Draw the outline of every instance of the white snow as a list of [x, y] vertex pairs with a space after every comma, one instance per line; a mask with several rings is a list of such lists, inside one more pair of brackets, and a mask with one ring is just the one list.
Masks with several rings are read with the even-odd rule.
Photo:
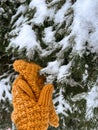
[[[98, 9], [97, 11], [98, 5], [98, 1], [96, 0], [94, 2], [91, 0], [77, 0], [73, 6], [72, 6], [74, 11], [74, 15], [73, 22], [71, 28], [72, 32], [71, 32], [70, 36], [75, 36], [75, 43], [73, 47], [73, 52], [77, 52], [80, 56], [85, 50], [85, 44], [88, 43], [89, 50], [90, 48], [92, 52], [97, 52], [98, 54], [98, 43], [97, 45], [98, 39], [97, 35], [98, 33]], [[32, 0], [29, 5], [29, 7], [28, 7], [24, 5], [20, 6], [16, 14], [13, 16], [12, 21], [13, 22], [16, 16], [17, 16], [22, 13], [25, 14], [25, 13], [27, 9], [28, 8], [32, 9], [36, 8], [36, 11], [33, 18], [29, 21], [33, 24], [42, 24], [46, 17], [48, 17], [48, 16], [53, 19], [54, 17], [54, 22], [57, 23], [61, 23], [66, 19], [64, 15], [71, 6], [71, 4], [69, 0], [67, 0], [65, 4], [63, 5], [61, 9], [59, 9], [55, 14], [55, 8], [47, 8], [48, 6], [49, 5], [45, 3], [45, 0], [41, 1], [42, 0]], [[50, 28], [47, 28], [44, 30], [45, 36], [43, 39], [47, 43], [53, 42], [55, 40], [54, 36], [54, 32], [51, 30], [51, 26]], [[17, 25], [19, 26], [22, 22], [22, 21], [26, 22], [25, 21], [24, 19], [28, 19], [26, 17], [22, 19], [23, 16], [20, 17], [20, 18], [14, 26]], [[66, 43], [65, 41], [64, 48], [68, 47], [68, 41], [66, 41], [70, 38], [65, 37]], [[32, 47], [31, 46], [30, 44], [25, 44], [26, 47], [28, 48]], [[20, 44], [21, 47], [24, 46], [23, 44]], [[20, 30], [21, 29], [24, 28], [20, 26]], [[29, 35], [28, 40], [29, 42], [29, 38], [31, 39]], [[58, 2], [55, 0], [53, 2]], [[49, 4], [52, 4], [52, 1], [51, 3]], [[29, 45], [30, 47], [28, 47]], [[27, 40], [27, 37], [26, 38]]]
[[57, 75], [59, 71], [59, 68], [61, 63], [56, 60], [55, 61], [49, 62], [47, 66], [48, 67], [43, 68], [40, 72], [42, 74], [48, 74], [46, 78], [46, 82], [49, 83], [53, 83], [53, 82]]
[[32, 0], [29, 6], [31, 9], [36, 8], [36, 12], [32, 21], [33, 22], [36, 24], [42, 24], [45, 19], [45, 17], [46, 17], [48, 12], [47, 11], [47, 7], [45, 1], [46, 0]]
[[67, 0], [65, 4], [64, 4], [60, 10], [59, 9], [55, 15], [54, 19], [55, 23], [60, 23], [64, 22], [65, 18], [65, 16], [64, 16], [68, 9], [70, 8], [71, 4], [69, 0]]
[[80, 94], [75, 95], [72, 99], [72, 101], [76, 101], [74, 102], [79, 101], [82, 99], [85, 99], [86, 101], [86, 111], [85, 116], [88, 120], [92, 118], [94, 115], [94, 108], [97, 108], [98, 106], [98, 83], [97, 85], [98, 80], [94, 85], [87, 93], [85, 92], [84, 92]]
[[77, 0], [73, 7], [74, 11], [74, 18], [72, 28], [72, 35], [75, 35], [76, 36], [75, 40], [76, 44], [73, 49], [73, 51], [77, 51], [81, 56], [81, 54], [85, 49], [85, 43], [88, 42], [89, 44], [89, 48], [92, 47], [93, 47], [93, 52], [97, 52], [98, 54], [98, 43], [97, 45], [98, 39], [97, 35], [98, 33], [98, 0], [93, 1], [91, 0]]
[[55, 36], [54, 38], [55, 31], [52, 31], [52, 26], [45, 28], [44, 33], [44, 37], [42, 38], [45, 43], [47, 44], [51, 43], [50, 44], [54, 42], [55, 40]]
[[88, 71], [86, 69], [83, 75], [83, 82], [87, 80], [86, 79], [88, 78]]
[[25, 18], [23, 15], [20, 17], [19, 18], [15, 23], [13, 26], [13, 27], [17, 26], [18, 27], [22, 24]]
[[27, 6], [23, 5], [19, 6], [19, 7], [15, 15], [12, 17], [11, 22], [12, 24], [13, 22], [17, 16], [21, 14], [25, 14], [25, 13], [27, 10]]
[[62, 46], [62, 50], [67, 49], [70, 45], [69, 40], [68, 42], [69, 37], [65, 37], [58, 43]]
[[88, 72], [87, 68], [88, 70], [88, 66], [89, 65], [85, 64], [85, 71], [83, 75], [83, 82], [85, 82], [89, 75]]
[[0, 8], [0, 15], [1, 15], [5, 12], [3, 8], [1, 6]]
[[47, 66], [47, 67], [42, 69], [41, 72], [41, 73], [45, 73], [46, 72], [48, 74], [57, 74], [59, 70], [59, 67], [60, 63], [56, 60], [57, 61], [49, 62]]
[[92, 89], [88, 92], [88, 94], [86, 98], [87, 103], [86, 104], [87, 109], [86, 110], [86, 118], [88, 119], [92, 118], [94, 113], [93, 112], [94, 108], [97, 108], [98, 106], [98, 85], [94, 85]]
[[62, 81], [62, 79], [66, 80], [68, 76], [70, 76], [71, 73], [70, 72], [71, 62], [69, 62], [69, 64], [61, 66], [59, 69], [58, 76], [57, 77], [58, 81]]
[[67, 101], [65, 100], [62, 94], [64, 92], [64, 88], [60, 88], [59, 95], [59, 97], [58, 97], [53, 100], [54, 104], [58, 102], [59, 103], [57, 107], [56, 108], [57, 113], [61, 114], [59, 113], [61, 113], [67, 116], [66, 110], [68, 110], [68, 108], [71, 112], [71, 108]]
[[10, 46], [19, 46], [20, 50], [21, 49], [24, 47], [28, 48], [27, 49], [27, 54], [31, 48], [32, 50], [36, 48], [34, 47], [38, 47], [39, 49], [39, 44], [38, 44], [36, 36], [34, 31], [33, 31], [31, 26], [29, 25], [24, 24], [19, 33], [17, 37], [16, 38], [12, 38], [10, 44]]
[[[1, 99], [5, 100], [7, 98], [11, 101], [12, 100], [12, 96], [10, 92], [9, 93], [10, 87], [11, 86], [7, 84], [7, 85], [4, 83], [8, 82], [6, 81], [10, 79], [2, 79], [0, 82], [0, 101]], [[5, 95], [6, 93], [5, 97], [2, 97], [2, 95], [5, 90]]]

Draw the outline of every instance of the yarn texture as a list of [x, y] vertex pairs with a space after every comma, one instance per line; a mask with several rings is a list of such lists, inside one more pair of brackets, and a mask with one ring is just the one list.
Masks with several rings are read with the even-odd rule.
[[23, 60], [16, 60], [13, 65], [14, 68], [19, 74], [15, 80], [12, 87], [12, 92], [13, 100], [12, 98], [13, 106], [13, 111], [11, 116], [12, 120], [16, 126], [17, 128], [17, 130], [47, 130], [47, 129], [50, 123], [51, 126], [58, 127], [59, 123], [59, 119], [58, 114], [57, 116], [52, 100], [53, 87], [54, 88], [52, 84], [44, 84], [45, 82], [45, 76], [40, 75], [39, 72], [39, 71], [43, 68], [38, 65], [34, 63], [25, 61]]

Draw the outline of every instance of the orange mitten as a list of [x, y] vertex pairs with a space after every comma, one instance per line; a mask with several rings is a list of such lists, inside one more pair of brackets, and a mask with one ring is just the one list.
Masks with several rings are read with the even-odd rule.
[[[23, 82], [21, 83], [26, 82], [28, 86], [27, 89], [25, 88], [27, 87], [24, 87], [23, 87], [25, 92], [25, 89], [28, 93], [28, 94], [33, 95], [34, 98], [32, 98], [36, 101], [38, 101], [40, 94], [40, 92], [43, 90], [41, 89], [47, 86], [47, 85], [50, 86], [52, 85], [50, 84], [46, 84], [45, 86], [44, 81], [45, 83], [45, 78], [44, 76], [40, 76], [39, 73], [39, 72], [42, 68], [38, 65], [34, 63], [23, 61], [25, 60], [16, 60], [13, 65], [15, 70], [20, 73], [19, 74], [18, 80], [21, 79], [22, 79]], [[59, 118], [57, 114], [56, 113], [52, 100], [52, 98], [49, 105], [49, 124], [55, 127], [56, 127], [59, 125], [58, 121], [59, 123]], [[25, 86], [26, 85], [19, 85], [21, 86]], [[28, 89], [28, 92], [27, 90], [29, 87], [30, 91]]]
[[27, 91], [24, 91], [24, 89], [21, 85], [23, 86], [25, 83], [25, 88], [28, 88], [28, 84], [21, 79], [16, 79], [16, 80], [13, 85], [12, 94], [14, 95], [13, 98], [13, 102], [14, 110], [12, 114], [12, 120], [15, 124], [18, 130], [47, 130], [49, 123], [49, 105], [52, 98], [53, 87], [52, 85], [48, 85], [43, 88], [40, 94], [39, 98], [37, 102], [35, 101], [33, 93], [31, 94], [33, 95], [32, 97], [30, 92], [30, 95], [28, 92], [32, 90], [27, 89]]

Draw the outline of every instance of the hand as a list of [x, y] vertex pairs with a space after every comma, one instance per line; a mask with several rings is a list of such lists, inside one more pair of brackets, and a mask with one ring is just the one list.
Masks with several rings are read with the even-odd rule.
[[52, 99], [53, 86], [52, 85], [48, 85], [44, 87], [43, 88], [41, 92], [40, 91], [40, 95], [37, 103], [35, 100], [36, 99], [34, 99], [28, 95], [24, 91], [20, 85], [22, 84], [18, 83], [21, 81], [17, 82], [16, 84], [16, 82], [14, 83], [12, 92], [14, 96], [13, 98], [13, 102], [14, 110], [12, 114], [12, 121], [15, 123], [18, 130], [40, 130], [38, 129], [43, 130], [47, 130], [49, 123], [49, 106], [50, 102]]
[[[45, 80], [45, 77], [41, 76], [39, 73], [39, 72], [42, 68], [38, 65], [34, 63], [23, 61], [25, 60], [16, 60], [13, 65], [15, 70], [18, 72], [19, 72], [18, 80], [17, 78], [16, 81], [17, 79], [16, 83], [17, 85], [17, 81], [21, 89], [23, 89], [25, 93], [31, 97], [34, 97], [32, 98], [36, 101], [38, 101], [40, 94], [42, 90], [42, 88], [44, 88], [46, 86], [52, 86], [50, 85], [54, 86], [51, 84], [47, 83], [46, 85], [44, 84]], [[56, 113], [53, 103], [52, 98], [51, 101], [49, 105], [49, 124], [55, 127], [58, 127], [59, 123], [59, 118], [57, 114]]]

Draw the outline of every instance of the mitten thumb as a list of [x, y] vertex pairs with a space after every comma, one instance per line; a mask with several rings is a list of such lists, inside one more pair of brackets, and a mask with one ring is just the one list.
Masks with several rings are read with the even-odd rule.
[[55, 126], [53, 127], [58, 127], [59, 125], [59, 117], [56, 113], [52, 100], [51, 100], [49, 108], [49, 121], [50, 125]]
[[52, 99], [53, 87], [53, 85], [52, 84], [48, 84], [44, 86], [40, 94], [40, 97], [38, 101], [38, 104], [42, 106], [46, 106], [49, 107], [51, 99]]

